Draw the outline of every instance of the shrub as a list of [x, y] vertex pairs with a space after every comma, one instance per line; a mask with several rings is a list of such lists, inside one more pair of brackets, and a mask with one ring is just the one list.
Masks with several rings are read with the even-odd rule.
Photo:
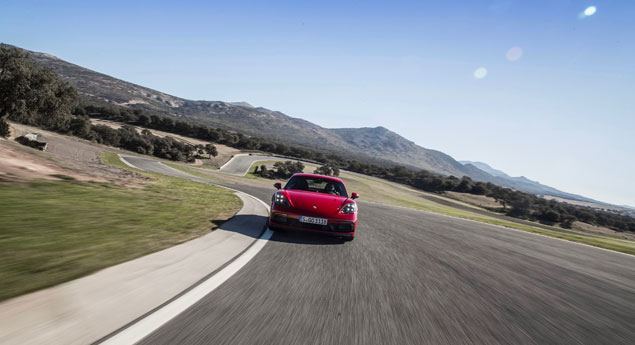
[[6, 121], [4, 117], [0, 117], [0, 137], [8, 137], [10, 134], [10, 127], [7, 121]]
[[339, 168], [334, 166], [330, 164], [326, 164], [319, 167], [314, 170], [314, 173], [323, 175], [332, 176], [339, 176], [340, 170], [339, 172]]

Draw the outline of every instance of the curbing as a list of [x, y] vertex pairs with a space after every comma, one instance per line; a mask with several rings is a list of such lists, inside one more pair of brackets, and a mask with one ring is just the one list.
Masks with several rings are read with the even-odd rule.
[[[248, 217], [253, 215], [264, 216], [268, 215], [268, 205], [255, 197], [243, 192], [235, 192], [243, 202], [243, 206], [236, 215], [216, 230], [199, 238], [117, 265], [109, 267], [87, 276], [49, 288], [24, 295], [0, 303], [0, 344], [84, 344], [102, 341], [149, 316], [178, 300], [192, 291], [202, 291], [199, 287], [211, 280], [240, 259], [244, 266], [249, 260], [244, 254], [253, 249], [257, 242], [260, 250], [268, 239], [265, 225], [259, 217]], [[120, 159], [125, 163], [133, 166], [124, 159]]]

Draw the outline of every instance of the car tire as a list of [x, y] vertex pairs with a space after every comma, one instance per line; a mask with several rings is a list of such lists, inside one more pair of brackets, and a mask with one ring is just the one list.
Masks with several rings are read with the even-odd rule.
[[268, 221], [267, 224], [268, 229], [269, 229], [274, 232], [280, 231], [280, 229], [274, 226], [272, 226]]

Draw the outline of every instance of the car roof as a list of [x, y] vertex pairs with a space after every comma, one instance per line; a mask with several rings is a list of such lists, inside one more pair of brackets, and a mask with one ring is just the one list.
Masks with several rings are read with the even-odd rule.
[[324, 175], [309, 173], [297, 173], [292, 176], [292, 177], [296, 177], [296, 176], [300, 177], [315, 178], [320, 178], [337, 182], [339, 182], [343, 183], [343, 181], [341, 178], [332, 176]]

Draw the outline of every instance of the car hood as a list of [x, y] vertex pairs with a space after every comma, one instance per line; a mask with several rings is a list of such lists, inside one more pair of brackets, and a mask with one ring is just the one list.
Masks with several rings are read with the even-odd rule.
[[293, 190], [285, 190], [285, 193], [293, 209], [300, 211], [307, 215], [319, 216], [323, 217], [336, 216], [343, 205], [349, 199], [345, 197], [329, 194], [313, 192]]

